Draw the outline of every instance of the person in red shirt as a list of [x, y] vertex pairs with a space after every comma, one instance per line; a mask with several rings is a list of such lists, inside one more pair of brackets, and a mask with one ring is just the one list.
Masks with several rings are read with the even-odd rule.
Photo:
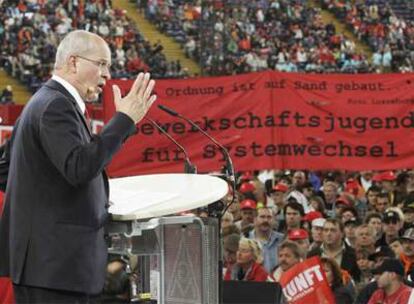
[[404, 269], [403, 265], [399, 260], [395, 259], [385, 259], [383, 263], [373, 272], [379, 275], [377, 279], [378, 288], [372, 295], [368, 303], [369, 304], [379, 304], [377, 303], [386, 304], [408, 304], [408, 303], [412, 289], [403, 283]]
[[258, 244], [255, 240], [251, 240], [246, 238], [242, 238], [239, 243], [239, 247], [237, 252], [236, 263], [232, 267], [228, 267], [223, 280], [229, 280], [252, 281], [261, 282], [266, 281], [268, 274], [264, 268], [261, 264], [263, 259], [262, 258], [261, 250]]

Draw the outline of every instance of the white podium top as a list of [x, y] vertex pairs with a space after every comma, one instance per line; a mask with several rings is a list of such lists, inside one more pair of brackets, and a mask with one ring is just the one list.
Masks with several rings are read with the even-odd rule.
[[129, 220], [142, 219], [162, 216], [181, 212], [201, 207], [214, 202], [224, 197], [228, 191], [228, 184], [223, 180], [217, 177], [207, 175], [191, 174], [157, 174], [155, 175], [148, 175], [119, 178], [109, 180], [110, 188], [110, 201], [114, 204], [109, 207], [109, 211], [115, 220]]

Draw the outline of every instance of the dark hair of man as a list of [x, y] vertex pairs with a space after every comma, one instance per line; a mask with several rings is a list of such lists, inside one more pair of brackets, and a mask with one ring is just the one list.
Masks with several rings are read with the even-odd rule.
[[358, 219], [358, 213], [356, 209], [354, 207], [350, 206], [348, 206], [344, 207], [341, 211], [341, 215], [348, 211], [352, 213], [356, 219], [357, 217]]
[[295, 258], [300, 259], [302, 258], [302, 251], [298, 244], [292, 241], [286, 240], [282, 242], [279, 247], [279, 252], [283, 249], [287, 248], [287, 249], [291, 250], [291, 251], [295, 257]]
[[327, 218], [325, 224], [326, 226], [326, 223], [330, 223], [334, 225], [338, 226], [341, 232], [344, 233], [344, 226], [341, 220], [337, 218]]
[[370, 212], [368, 213], [367, 213], [365, 218], [364, 223], [369, 224], [369, 221], [373, 218], [377, 218], [381, 220], [382, 222], [382, 215], [380, 213], [376, 212]]
[[389, 200], [390, 199], [389, 194], [388, 192], [382, 192], [378, 194], [378, 198], [387, 198]]
[[298, 211], [302, 217], [303, 217], [305, 213], [302, 205], [296, 201], [291, 201], [287, 203], [284, 208], [284, 215], [286, 215], [287, 208], [289, 207], [294, 210]]
[[372, 185], [371, 188], [370, 186], [366, 192], [366, 194], [367, 196], [369, 192], [374, 192], [381, 193], [382, 190], [381, 187], [380, 187], [376, 185]]

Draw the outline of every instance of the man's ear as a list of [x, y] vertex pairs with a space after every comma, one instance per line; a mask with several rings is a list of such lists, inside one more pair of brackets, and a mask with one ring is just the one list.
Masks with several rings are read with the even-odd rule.
[[68, 61], [67, 64], [68, 69], [71, 73], [75, 74], [77, 71], [77, 62], [78, 64], [76, 57], [77, 56], [70, 56]]

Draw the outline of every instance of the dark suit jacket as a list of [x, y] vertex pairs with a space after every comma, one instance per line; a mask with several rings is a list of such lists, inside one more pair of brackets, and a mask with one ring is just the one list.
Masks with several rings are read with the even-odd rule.
[[[356, 260], [356, 254], [354, 249], [345, 244], [345, 250], [344, 250], [340, 267], [348, 272], [352, 277], [355, 281], [359, 282], [361, 273], [357, 263]], [[314, 256], [320, 256], [322, 255], [322, 251], [321, 247], [317, 247], [317, 248], [312, 249], [307, 255], [308, 258]]]
[[14, 283], [25, 285], [95, 294], [103, 289], [107, 259], [107, 251], [103, 227], [107, 219], [108, 193], [108, 183], [104, 168], [119, 149], [124, 141], [135, 129], [132, 119], [122, 113], [116, 113], [98, 136], [92, 136], [89, 130], [85, 119], [74, 98], [58, 83], [50, 79], [31, 99], [23, 111], [13, 133], [8, 183], [6, 192], [4, 213], [0, 223], [0, 275], [10, 275]]

